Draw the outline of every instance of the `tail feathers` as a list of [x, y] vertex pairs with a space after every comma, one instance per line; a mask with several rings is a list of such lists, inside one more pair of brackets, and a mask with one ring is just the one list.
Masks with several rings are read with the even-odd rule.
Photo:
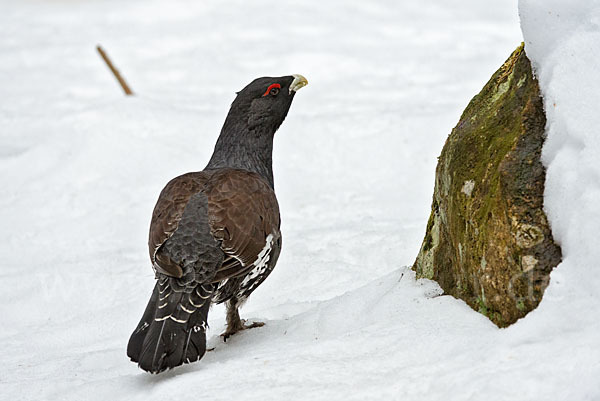
[[157, 308], [157, 302], [159, 298], [159, 283], [157, 282], [155, 286], [149, 302], [138, 325], [130, 338], [127, 349], [127, 356], [134, 362], [139, 362], [139, 357], [141, 353], [143, 343], [149, 328], [154, 319]]
[[157, 283], [142, 319], [130, 339], [127, 352], [132, 361], [137, 362], [143, 370], [153, 373], [157, 373], [182, 364], [197, 361], [203, 356], [206, 350], [206, 339], [207, 317], [213, 290], [213, 285], [199, 285], [187, 291], [175, 291], [171, 288], [168, 278], [162, 278]]

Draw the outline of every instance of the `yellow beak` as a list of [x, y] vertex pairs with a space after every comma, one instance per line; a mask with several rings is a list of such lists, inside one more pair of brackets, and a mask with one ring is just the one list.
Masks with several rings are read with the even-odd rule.
[[294, 79], [289, 88], [289, 93], [295, 92], [308, 84], [308, 83], [307, 79], [303, 76], [299, 74], [293, 74]]

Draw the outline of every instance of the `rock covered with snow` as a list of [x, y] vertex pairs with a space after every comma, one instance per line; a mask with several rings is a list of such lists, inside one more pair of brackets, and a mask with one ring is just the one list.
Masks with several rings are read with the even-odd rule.
[[561, 261], [560, 248], [555, 244], [543, 208], [545, 172], [540, 159], [546, 121], [537, 81], [533, 75], [530, 62], [521, 45], [508, 59], [467, 107], [445, 144], [438, 162], [432, 208], [425, 238], [414, 266], [419, 276], [436, 280], [447, 293], [464, 300], [473, 308], [486, 315], [499, 326], [507, 326], [537, 307], [548, 283], [550, 271]]

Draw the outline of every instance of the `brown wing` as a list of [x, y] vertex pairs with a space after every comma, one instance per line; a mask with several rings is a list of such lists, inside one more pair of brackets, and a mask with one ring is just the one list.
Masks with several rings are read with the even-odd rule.
[[225, 259], [215, 273], [213, 281], [217, 282], [227, 278], [243, 275], [252, 268], [260, 253], [266, 245], [266, 238], [270, 233], [275, 240], [280, 236], [279, 231], [280, 221], [278, 204], [274, 193], [266, 181], [257, 174], [242, 170], [230, 169], [223, 169], [204, 172], [189, 173], [178, 177], [169, 182], [160, 195], [154, 210], [150, 229], [149, 244], [150, 257], [155, 271], [174, 277], [182, 277], [184, 271], [179, 261], [167, 252], [159, 251], [163, 246], [176, 232], [187, 205], [195, 194], [203, 192], [208, 202], [208, 222], [212, 236], [220, 242], [220, 246], [225, 255]]
[[225, 169], [216, 173], [211, 177], [207, 194], [211, 232], [216, 239], [221, 241], [221, 248], [226, 255], [226, 259], [217, 272], [214, 281], [217, 282], [230, 277], [240, 276], [250, 270], [267, 244], [267, 236], [272, 235], [275, 239], [279, 238], [280, 217], [278, 204], [274, 192], [265, 180], [257, 174], [241, 170]]
[[185, 174], [175, 178], [168, 183], [162, 191], [156, 204], [153, 213], [150, 227], [149, 240], [149, 248], [150, 258], [155, 270], [161, 273], [176, 277], [181, 277], [183, 273], [181, 266], [166, 257], [157, 254], [160, 247], [173, 235], [176, 230], [184, 212], [186, 206], [192, 196], [203, 189], [210, 175], [204, 172], [194, 172]]

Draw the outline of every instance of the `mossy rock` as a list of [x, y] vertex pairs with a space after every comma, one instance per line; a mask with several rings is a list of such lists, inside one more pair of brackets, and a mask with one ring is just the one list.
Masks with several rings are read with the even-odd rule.
[[538, 83], [533, 75], [531, 65], [522, 44], [492, 77], [479, 94], [472, 99], [447, 140], [438, 161], [432, 208], [424, 240], [414, 266], [418, 276], [436, 280], [446, 293], [464, 300], [474, 309], [484, 314], [500, 327], [508, 326], [538, 306], [548, 282], [551, 270], [561, 261], [561, 250], [554, 242], [543, 208], [545, 173], [540, 157], [545, 135], [546, 120]]

